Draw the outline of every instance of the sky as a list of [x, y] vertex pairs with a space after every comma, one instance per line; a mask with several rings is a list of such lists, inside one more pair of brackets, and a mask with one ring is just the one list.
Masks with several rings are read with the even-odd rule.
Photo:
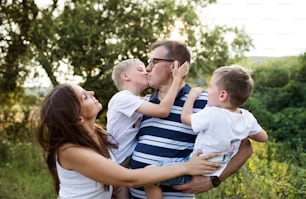
[[272, 56], [276, 57], [281, 56], [285, 56], [300, 55], [306, 51], [306, 0], [217, 0], [217, 4], [210, 4], [202, 13], [202, 18], [207, 24], [212, 25], [216, 24], [221, 25], [225, 25], [243, 27], [248, 35], [253, 39], [253, 43], [255, 47], [252, 51], [246, 54], [248, 56]]

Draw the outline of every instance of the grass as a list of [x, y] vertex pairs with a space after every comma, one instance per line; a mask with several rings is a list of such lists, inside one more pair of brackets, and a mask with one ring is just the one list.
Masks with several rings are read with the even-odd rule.
[[[255, 153], [240, 170], [220, 185], [217, 189], [213, 189], [205, 193], [197, 195], [197, 199], [233, 198], [238, 199], [277, 198], [296, 199], [305, 198], [306, 191], [305, 168], [295, 166], [288, 162], [280, 162], [273, 160], [268, 161], [267, 155], [268, 151], [266, 145], [254, 143], [254, 149]], [[31, 142], [22, 142], [14, 143], [1, 141], [0, 144], [0, 199], [18, 199], [22, 198], [31, 199], [49, 199], [56, 198], [52, 180], [42, 156], [39, 146]], [[273, 156], [274, 152], [269, 152]]]
[[11, 199], [30, 198], [41, 199], [45, 199], [56, 198], [56, 195], [54, 193], [52, 181], [41, 154], [39, 151], [38, 146], [32, 143], [4, 143], [6, 144], [0, 143], [2, 145], [1, 150], [6, 146], [7, 151], [3, 153], [7, 155], [1, 157], [0, 170], [0, 198]]

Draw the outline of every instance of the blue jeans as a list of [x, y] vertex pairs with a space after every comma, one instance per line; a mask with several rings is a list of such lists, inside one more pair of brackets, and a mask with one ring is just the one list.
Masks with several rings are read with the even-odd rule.
[[[158, 185], [162, 185], [166, 186], [177, 185], [184, 184], [190, 181], [192, 177], [191, 175], [183, 175], [185, 176], [181, 176], [167, 180], [163, 181], [158, 183]], [[188, 156], [184, 158], [178, 158], [178, 159], [173, 161], [169, 161], [159, 162], [158, 166], [163, 166], [170, 165], [178, 163], [187, 162], [190, 158], [190, 156]]]

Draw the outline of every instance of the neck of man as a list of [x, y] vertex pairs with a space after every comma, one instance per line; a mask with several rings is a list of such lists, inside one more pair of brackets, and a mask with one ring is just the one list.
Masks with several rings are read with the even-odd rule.
[[[170, 83], [160, 87], [158, 91], [158, 99], [161, 100], [163, 99], [168, 92], [171, 86], [172, 82]], [[179, 88], [180, 88], [179, 90], [185, 86], [185, 81], [182, 81]]]

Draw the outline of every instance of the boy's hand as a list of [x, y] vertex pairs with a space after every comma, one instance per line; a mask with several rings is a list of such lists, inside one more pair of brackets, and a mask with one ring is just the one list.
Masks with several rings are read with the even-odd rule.
[[173, 70], [173, 76], [174, 78], [178, 77], [176, 78], [184, 79], [187, 74], [188, 74], [190, 67], [189, 63], [188, 62], [184, 62], [181, 66], [179, 66], [179, 62], [178, 61], [174, 61]]
[[192, 88], [190, 91], [189, 96], [195, 99], [196, 98], [201, 95], [201, 94], [203, 90], [201, 87], [194, 87], [196, 88]]

